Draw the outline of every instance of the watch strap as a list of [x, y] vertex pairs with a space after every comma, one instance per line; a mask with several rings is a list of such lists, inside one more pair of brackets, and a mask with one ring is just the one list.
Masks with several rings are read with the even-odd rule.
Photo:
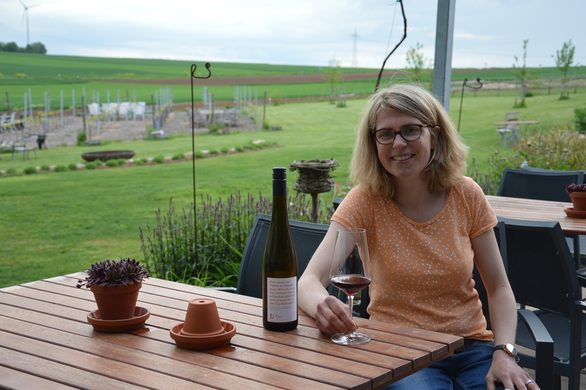
[[520, 359], [517, 352], [515, 347], [511, 344], [498, 344], [493, 347], [493, 353], [498, 350], [502, 350], [503, 351], [508, 355], [514, 358], [517, 363], [518, 363]]

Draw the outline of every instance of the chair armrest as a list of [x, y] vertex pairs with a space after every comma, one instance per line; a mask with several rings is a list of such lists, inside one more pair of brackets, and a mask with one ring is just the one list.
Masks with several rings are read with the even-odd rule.
[[554, 360], [553, 355], [554, 347], [554, 343], [552, 338], [545, 326], [533, 311], [525, 309], [518, 309], [518, 318], [526, 324], [536, 344], [535, 353], [535, 379], [540, 388], [547, 389], [553, 388], [554, 384], [553, 364]]
[[234, 287], [205, 287], [207, 288], [219, 291], [222, 291], [232, 293], [237, 293], [237, 289]]

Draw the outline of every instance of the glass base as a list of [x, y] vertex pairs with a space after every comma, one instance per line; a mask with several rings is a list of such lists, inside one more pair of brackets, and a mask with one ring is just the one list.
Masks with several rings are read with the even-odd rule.
[[331, 336], [331, 339], [334, 343], [344, 345], [358, 345], [367, 343], [371, 340], [370, 336], [363, 333], [357, 332], [353, 332], [349, 334], [338, 333]]

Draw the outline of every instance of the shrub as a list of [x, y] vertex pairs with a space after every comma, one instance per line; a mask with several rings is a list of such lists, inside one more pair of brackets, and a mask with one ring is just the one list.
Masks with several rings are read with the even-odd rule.
[[5, 173], [8, 176], [12, 176], [16, 175], [17, 172], [15, 168], [8, 168]]
[[41, 171], [47, 172], [51, 170], [50, 166], [46, 165], [43, 165], [40, 167]]
[[203, 152], [201, 151], [196, 151], [195, 156], [196, 159], [200, 159], [204, 157]]
[[486, 194], [494, 194], [498, 188], [502, 172], [506, 168], [517, 168], [524, 164], [538, 168], [560, 170], [583, 170], [586, 165], [586, 137], [574, 131], [570, 131], [558, 128], [528, 132], [522, 135], [514, 148], [512, 156], [505, 156], [496, 151], [489, 158], [489, 167], [488, 174], [481, 175], [474, 167], [473, 163], [468, 174], [480, 185]]
[[176, 161], [181, 160], [183, 160], [185, 157], [183, 153], [178, 153], [172, 156], [172, 160]]
[[27, 175], [35, 174], [36, 172], [36, 168], [34, 167], [28, 167], [24, 169], [24, 174]]
[[[245, 197], [240, 194], [228, 196], [226, 201], [219, 200], [215, 202], [208, 196], [201, 198], [197, 205], [197, 224], [194, 223], [193, 205], [187, 210], [176, 211], [171, 198], [167, 212], [163, 212], [159, 209], [155, 213], [155, 226], [139, 229], [142, 250], [149, 273], [154, 276], [176, 281], [204, 286], [232, 286], [236, 285], [243, 250], [255, 217], [257, 213], [271, 213], [271, 200], [260, 195], [257, 201], [250, 193]], [[302, 195], [297, 195], [289, 198], [289, 218], [307, 221], [311, 219], [311, 197]], [[333, 208], [321, 205], [318, 220], [322, 222], [328, 222]]]
[[576, 130], [583, 134], [586, 134], [586, 108], [577, 108], [574, 110], [575, 118]]
[[85, 164], [85, 168], [88, 170], [95, 170], [97, 166], [97, 164], [93, 162], [90, 162]]
[[54, 171], [57, 172], [64, 172], [66, 171], [66, 167], [63, 165], [57, 165], [56, 167], [55, 165]]
[[68, 165], [68, 169], [71, 171], [76, 171], [78, 168], [77, 164], [73, 163], [71, 163]]
[[87, 140], [87, 137], [85, 132], [79, 132], [77, 135], [77, 145], [80, 146], [85, 144]]
[[111, 167], [117, 167], [119, 164], [118, 160], [114, 159], [110, 160], [107, 160], [105, 163], [106, 166]]
[[155, 163], [160, 164], [164, 163], [165, 159], [164, 156], [156, 156], [153, 160]]

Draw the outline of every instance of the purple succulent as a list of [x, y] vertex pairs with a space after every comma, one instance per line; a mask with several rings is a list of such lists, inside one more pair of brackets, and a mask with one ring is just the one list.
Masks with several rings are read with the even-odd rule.
[[140, 283], [143, 279], [148, 278], [149, 274], [145, 267], [136, 260], [128, 258], [129, 259], [111, 260], [104, 260], [91, 265], [90, 268], [86, 271], [87, 275], [84, 280], [78, 280], [76, 287], [80, 288], [84, 286], [88, 288], [95, 285], [104, 286], [129, 285], [135, 283]]

